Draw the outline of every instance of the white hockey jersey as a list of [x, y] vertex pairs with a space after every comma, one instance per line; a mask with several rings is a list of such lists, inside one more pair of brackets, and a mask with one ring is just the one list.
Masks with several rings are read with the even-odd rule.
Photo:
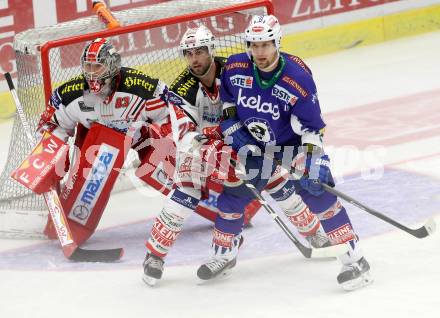
[[50, 121], [57, 125], [57, 136], [73, 136], [76, 125], [80, 123], [88, 129], [94, 121], [116, 130], [125, 133], [133, 123], [154, 123], [160, 125], [167, 122], [169, 117], [168, 102], [168, 89], [165, 83], [157, 79], [149, 77], [141, 71], [130, 68], [122, 67], [119, 75], [116, 80], [115, 88], [112, 94], [106, 98], [90, 93], [87, 83], [82, 75], [75, 77], [58, 87], [53, 93], [48, 107], [43, 115], [39, 127]]

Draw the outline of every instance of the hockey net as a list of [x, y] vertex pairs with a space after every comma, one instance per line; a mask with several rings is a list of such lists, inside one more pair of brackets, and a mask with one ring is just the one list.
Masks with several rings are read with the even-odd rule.
[[[162, 4], [113, 13], [123, 27], [109, 30], [94, 16], [52, 26], [28, 30], [16, 35], [14, 42], [17, 66], [17, 91], [31, 127], [35, 128], [53, 89], [75, 76], [81, 73], [79, 63], [81, 52], [88, 41], [98, 37], [105, 37], [110, 39], [122, 56], [122, 65], [139, 69], [170, 84], [186, 66], [178, 51], [180, 39], [188, 27], [193, 27], [201, 23], [209, 27], [216, 37], [216, 55], [223, 56], [244, 51], [244, 44], [242, 33], [252, 15], [270, 12], [272, 8], [270, 1], [204, 0], [189, 0], [185, 1], [169, 1]], [[7, 161], [0, 177], [0, 237], [17, 238], [44, 237], [42, 233], [47, 220], [47, 210], [42, 197], [34, 194], [10, 178], [11, 171], [19, 165], [31, 150], [28, 144], [20, 120], [16, 117], [13, 125]], [[122, 178], [117, 183], [114, 191], [128, 190], [134, 186]], [[127, 168], [135, 161], [136, 154], [131, 153]]]

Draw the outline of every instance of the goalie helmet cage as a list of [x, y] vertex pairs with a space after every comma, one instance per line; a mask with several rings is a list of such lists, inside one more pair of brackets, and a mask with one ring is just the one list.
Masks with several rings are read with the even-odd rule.
[[[110, 39], [122, 56], [122, 65], [144, 71], [150, 76], [160, 78], [169, 85], [186, 66], [178, 51], [180, 39], [188, 27], [194, 27], [201, 23], [206, 25], [216, 37], [216, 55], [226, 57], [231, 54], [245, 51], [245, 46], [242, 34], [251, 16], [257, 14], [273, 13], [273, 6], [270, 0], [245, 1], [235, 0], [177, 0], [141, 8], [112, 12], [122, 27], [109, 30], [94, 16], [40, 28], [30, 29], [16, 35], [14, 40], [17, 68], [17, 91], [32, 130], [36, 128], [40, 116], [49, 100], [52, 90], [73, 77], [81, 74], [80, 63], [80, 55], [87, 42], [99, 37], [104, 37]], [[19, 120], [16, 115], [13, 125], [7, 161], [0, 177], [0, 237], [19, 238], [44, 237], [42, 232], [47, 221], [47, 210], [42, 197], [34, 194], [10, 178], [11, 173], [24, 159], [31, 150]]]

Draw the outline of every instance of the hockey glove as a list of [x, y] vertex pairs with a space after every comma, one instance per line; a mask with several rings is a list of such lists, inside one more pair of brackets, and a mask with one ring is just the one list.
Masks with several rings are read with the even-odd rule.
[[221, 129], [224, 136], [225, 143], [230, 145], [234, 150], [238, 152], [241, 148], [245, 146], [251, 149], [250, 145], [257, 145], [257, 142], [249, 132], [237, 118], [230, 118], [223, 121], [220, 124]]
[[304, 189], [310, 193], [315, 196], [319, 196], [325, 191], [322, 186], [321, 183], [330, 185], [331, 187], [335, 186], [330, 170], [330, 161], [329, 157], [325, 154], [316, 154], [308, 151], [306, 155], [305, 168], [304, 173], [300, 180], [300, 184]]

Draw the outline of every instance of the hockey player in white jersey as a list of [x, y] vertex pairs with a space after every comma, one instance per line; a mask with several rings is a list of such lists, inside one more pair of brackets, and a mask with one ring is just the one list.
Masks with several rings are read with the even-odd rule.
[[[176, 105], [181, 106], [197, 126], [197, 133], [186, 134], [182, 139], [191, 140], [192, 147], [179, 147], [176, 161], [182, 163], [176, 172], [175, 177], [176, 187], [169, 193], [167, 201], [155, 221], [146, 245], [147, 253], [144, 263], [144, 281], [149, 285], [154, 285], [162, 276], [165, 257], [182, 229], [184, 222], [198, 206], [209, 187], [216, 189], [220, 187], [218, 178], [203, 172], [201, 157], [208, 156], [210, 152], [215, 152], [223, 146], [222, 136], [218, 126], [222, 113], [222, 108], [219, 97], [220, 75], [226, 59], [215, 56], [215, 38], [210, 30], [202, 25], [196, 28], [191, 28], [186, 31], [181, 40], [179, 49], [188, 66], [175, 80], [170, 88], [176, 95], [170, 94], [170, 100]], [[214, 217], [210, 211], [203, 215], [212, 221]]]
[[[161, 144], [167, 143], [172, 146], [171, 129], [169, 107], [175, 107], [168, 103], [168, 88], [161, 80], [151, 77], [138, 70], [121, 66], [121, 57], [109, 41], [102, 38], [98, 38], [85, 46], [81, 59], [82, 74], [71, 79], [54, 90], [49, 103], [39, 122], [38, 133], [43, 136], [39, 145], [35, 149], [47, 148], [47, 140], [56, 140], [61, 145], [70, 137], [75, 136], [76, 153], [74, 161], [70, 166], [69, 176], [59, 195], [76, 243], [81, 244], [92, 235], [100, 219], [128, 150], [135, 147], [138, 151], [141, 161], [152, 143], [159, 138]], [[66, 158], [65, 153], [54, 153], [48, 158], [50, 151], [34, 151], [33, 156], [39, 156], [38, 161], [46, 160], [47, 165], [35, 178], [35, 182], [28, 182], [27, 186], [37, 193], [44, 193], [63, 177], [63, 173], [69, 166], [65, 166]], [[182, 134], [196, 126], [176, 107], [177, 121]], [[55, 232], [50, 220], [45, 231], [49, 237], [55, 238]], [[23, 169], [30, 165], [24, 164], [16, 170], [23, 176]], [[138, 147], [139, 143], [145, 145], [145, 140], [149, 141], [146, 147]], [[163, 161], [168, 154], [162, 152]], [[29, 178], [22, 178], [21, 183], [26, 182]], [[46, 157], [40, 158], [44, 153]]]
[[[220, 124], [223, 134], [230, 142], [233, 149], [245, 154], [251, 151], [253, 155], [240, 157], [248, 175], [248, 182], [261, 191], [268, 182], [267, 178], [277, 165], [273, 158], [283, 161], [289, 169], [294, 156], [299, 153], [305, 156], [305, 172], [299, 182], [292, 179], [279, 191], [271, 194], [293, 225], [300, 229], [307, 225], [309, 234], [319, 228], [324, 230], [332, 244], [346, 244], [350, 251], [341, 257], [343, 266], [336, 280], [344, 289], [351, 290], [370, 283], [369, 266], [358, 245], [358, 239], [345, 209], [335, 196], [324, 191], [320, 183], [334, 185], [329, 168], [329, 159], [323, 150], [322, 136], [325, 125], [322, 118], [316, 90], [311, 71], [300, 58], [280, 51], [281, 27], [275, 16], [254, 16], [244, 33], [249, 52], [230, 56], [224, 68], [220, 93], [224, 110], [224, 119]], [[220, 218], [216, 221], [212, 247], [213, 258], [198, 269], [198, 276], [205, 281], [216, 277], [235, 266], [242, 229], [242, 217], [232, 221], [227, 218]], [[224, 216], [241, 214], [246, 203], [255, 197], [243, 182], [228, 181], [218, 199], [218, 208]], [[310, 209], [300, 208], [299, 193]]]

